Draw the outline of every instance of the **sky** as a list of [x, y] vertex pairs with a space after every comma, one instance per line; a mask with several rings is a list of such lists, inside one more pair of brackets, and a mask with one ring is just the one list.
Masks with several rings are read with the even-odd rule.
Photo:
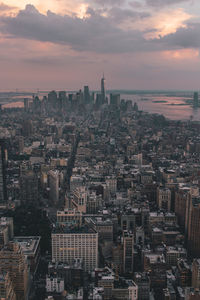
[[100, 89], [100, 78], [105, 74], [107, 89], [152, 89], [200, 90], [200, 0], [194, 0], [3, 0], [0, 4], [0, 90], [9, 90], [20, 89], [29, 90], [60, 89], [71, 90], [83, 88], [87, 84], [92, 89]]

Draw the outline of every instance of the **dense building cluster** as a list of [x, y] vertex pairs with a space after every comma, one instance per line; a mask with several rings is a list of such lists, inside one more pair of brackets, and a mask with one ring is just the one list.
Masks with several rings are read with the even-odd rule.
[[[104, 76], [101, 81], [101, 93], [91, 93], [88, 86], [76, 93], [57, 92], [53, 91], [42, 98], [35, 96], [31, 99], [24, 99], [24, 108], [2, 110], [0, 122], [0, 215], [0, 299], [13, 300], [33, 299], [122, 300], [177, 300], [200, 300], [200, 155], [200, 123], [192, 121], [179, 121], [167, 120], [163, 116], [139, 111], [137, 105], [113, 93], [108, 97], [105, 90], [105, 81]], [[44, 242], [45, 236], [42, 226], [36, 234], [31, 226], [31, 233], [26, 229], [28, 217], [16, 218], [18, 212], [24, 208], [28, 215], [36, 208], [48, 219], [48, 225], [51, 232], [49, 248]], [[17, 236], [14, 231], [22, 233]]]

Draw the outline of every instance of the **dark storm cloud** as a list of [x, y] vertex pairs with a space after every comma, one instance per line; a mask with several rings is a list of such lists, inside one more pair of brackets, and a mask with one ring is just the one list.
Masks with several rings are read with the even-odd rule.
[[199, 33], [200, 25], [196, 24], [190, 25], [189, 29], [180, 29], [174, 34], [159, 39], [151, 40], [146, 40], [143, 36], [144, 33], [138, 30], [130, 30], [120, 29], [117, 25], [127, 19], [146, 18], [148, 15], [122, 9], [111, 8], [108, 17], [104, 17], [96, 11], [92, 9], [88, 10], [88, 17], [84, 19], [68, 15], [62, 16], [48, 11], [47, 15], [41, 14], [33, 5], [27, 5], [25, 9], [20, 11], [16, 17], [0, 17], [0, 29], [7, 37], [14, 38], [21, 38], [58, 44], [68, 45], [73, 49], [77, 51], [89, 51], [99, 53], [122, 53], [138, 51], [151, 51], [171, 49], [179, 47], [182, 48], [187, 48], [197, 47], [200, 43]]

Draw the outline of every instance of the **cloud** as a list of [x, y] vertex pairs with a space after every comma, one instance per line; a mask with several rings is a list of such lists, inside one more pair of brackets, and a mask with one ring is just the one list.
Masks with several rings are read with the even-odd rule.
[[83, 19], [67, 15], [61, 16], [48, 11], [46, 15], [42, 14], [32, 5], [27, 5], [25, 9], [20, 11], [16, 17], [9, 17], [1, 18], [1, 25], [0, 29], [6, 36], [15, 37], [54, 43], [66, 45], [70, 45], [72, 49], [79, 51], [91, 51], [105, 53], [115, 53], [139, 50], [146, 42], [139, 31], [125, 31], [119, 28], [113, 23], [109, 17], [105, 17], [98, 14], [93, 10], [90, 10], [90, 17]]
[[88, 2], [93, 4], [94, 3], [95, 3], [101, 6], [119, 6], [123, 5], [126, 1], [124, 0], [91, 0], [93, 1], [89, 0]]
[[[183, 12], [181, 14], [180, 22], [176, 22], [172, 24], [170, 19], [166, 19], [164, 23], [169, 22], [169, 26], [162, 26], [153, 23], [151, 17], [144, 12], [137, 12], [117, 7], [106, 10], [107, 16], [103, 15], [97, 10], [89, 8], [87, 11], [87, 17], [82, 19], [76, 16], [66, 15], [62, 16], [49, 11], [45, 14], [40, 13], [33, 5], [27, 5], [25, 9], [20, 11], [16, 16], [0, 17], [0, 31], [8, 38], [20, 38], [69, 46], [72, 49], [80, 52], [111, 53], [124, 53], [140, 51], [157, 51], [177, 48], [178, 46], [191, 48], [190, 40], [193, 43], [199, 40], [199, 29], [194, 29], [199, 25], [193, 25], [187, 29], [187, 25], [182, 23], [189, 18], [189, 14], [186, 18], [182, 18]], [[148, 27], [142, 29], [131, 27], [135, 24], [135, 20], [144, 20]], [[147, 40], [144, 36], [151, 33], [152, 39]], [[175, 11], [173, 15], [173, 19], [177, 19], [177, 14]], [[130, 20], [127, 27], [126, 20]], [[154, 27], [149, 28], [149, 23]], [[169, 35], [173, 32], [175, 34]], [[181, 27], [185, 28], [179, 29]]]
[[189, 0], [146, 0], [146, 4], [153, 7], [162, 7], [166, 6], [165, 7], [170, 5], [174, 5], [185, 2], [191, 3], [193, 1]]
[[191, 24], [187, 24], [187, 28], [182, 28], [178, 29], [175, 33], [171, 34], [168, 35], [162, 38], [157, 41], [158, 43], [162, 43], [165, 47], [171, 48], [175, 48], [190, 49], [190, 48], [199, 49], [200, 47], [200, 34], [199, 36], [200, 28], [200, 23], [189, 23]]
[[8, 11], [10, 11], [14, 9], [16, 9], [16, 7], [12, 6], [10, 6], [2, 2], [0, 4], [0, 11], [5, 11], [3, 12]]

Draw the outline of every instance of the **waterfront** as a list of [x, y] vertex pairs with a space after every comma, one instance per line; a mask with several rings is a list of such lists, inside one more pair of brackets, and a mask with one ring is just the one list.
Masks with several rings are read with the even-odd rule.
[[[126, 92], [122, 91], [121, 99], [130, 100], [134, 103], [137, 102], [139, 110], [151, 113], [161, 114], [170, 119], [175, 120], [189, 120], [200, 121], [200, 109], [194, 109], [192, 105], [193, 93], [191, 92], [157, 92], [155, 91], [151, 92], [139, 91], [141, 92], [132, 91]], [[0, 95], [0, 98], [3, 108], [23, 108], [23, 98], [27, 97], [32, 98], [32, 94], [15, 95], [14, 93], [11, 95], [6, 95], [6, 97], [2, 97], [5, 95]], [[47, 95], [47, 92], [40, 92], [39, 97], [41, 98], [45, 95]]]

